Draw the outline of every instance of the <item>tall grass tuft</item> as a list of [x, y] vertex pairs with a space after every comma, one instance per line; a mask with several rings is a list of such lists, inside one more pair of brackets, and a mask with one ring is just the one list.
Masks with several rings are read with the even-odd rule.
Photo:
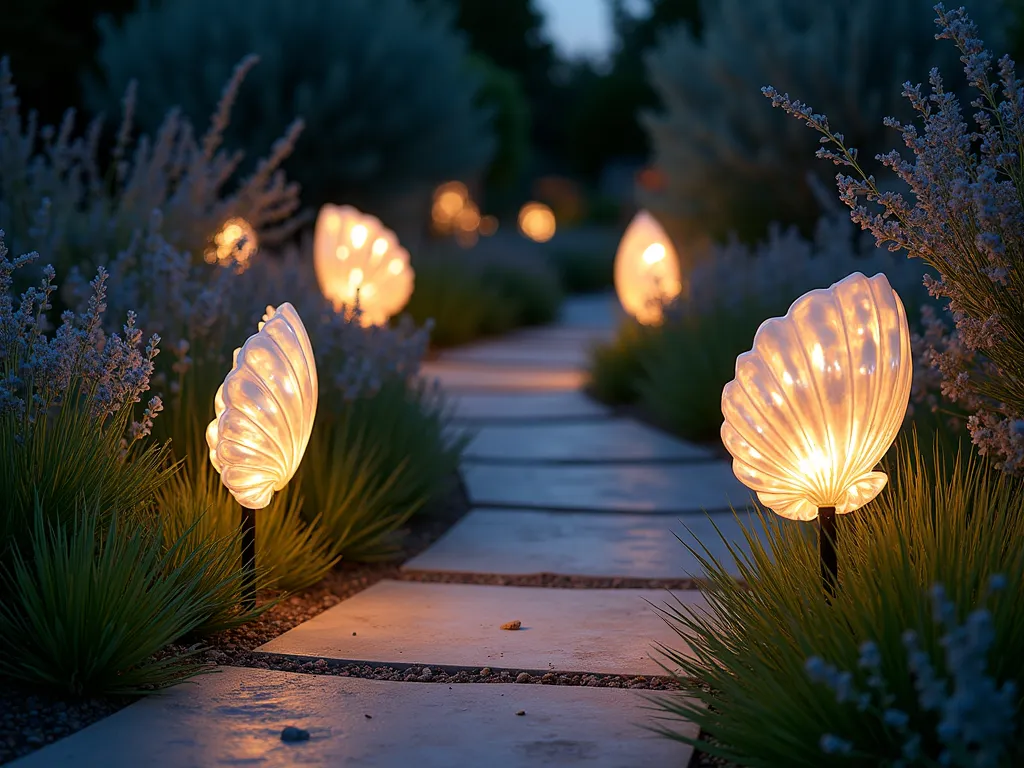
[[[751, 554], [734, 556], [745, 586], [730, 578], [728, 565], [704, 550], [697, 553], [710, 578], [702, 590], [709, 606], [702, 612], [667, 604], [662, 614], [690, 650], [662, 648], [667, 664], [677, 666], [684, 693], [656, 701], [666, 720], [657, 729], [690, 744], [695, 740], [675, 734], [670, 723], [678, 717], [696, 723], [711, 740], [697, 744], [701, 750], [745, 766], [774, 766], [1021, 765], [1024, 743], [1012, 740], [1023, 724], [1018, 692], [1024, 691], [1024, 592], [1020, 588], [1024, 574], [1024, 483], [994, 472], [974, 457], [948, 460], [936, 449], [930, 459], [920, 454], [915, 441], [902, 444], [889, 461], [890, 486], [871, 504], [839, 520], [839, 590], [829, 605], [823, 597], [817, 555], [808, 527], [784, 526], [770, 512], [763, 518], [764, 542], [752, 531], [746, 531]], [[991, 763], [980, 759], [965, 729], [988, 733], [1003, 756]], [[1017, 686], [1010, 708], [1000, 691], [1007, 683]]]
[[0, 604], [0, 676], [73, 694], [134, 694], [168, 686], [203, 671], [190, 652], [159, 654], [168, 645], [202, 626], [220, 595], [239, 592], [240, 571], [222, 568], [216, 539], [191, 547], [186, 536], [162, 547], [159, 530], [112, 510], [103, 511], [81, 499], [67, 521], [59, 520], [35, 503], [30, 546], [16, 546], [3, 575], [5, 598]]

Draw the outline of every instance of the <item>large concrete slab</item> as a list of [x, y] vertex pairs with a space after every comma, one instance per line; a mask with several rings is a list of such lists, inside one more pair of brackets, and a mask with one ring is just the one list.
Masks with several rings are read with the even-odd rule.
[[559, 324], [563, 326], [608, 329], [614, 329], [625, 318], [625, 314], [615, 294], [611, 293], [593, 295], [570, 297], [563, 302], [559, 320]]
[[577, 391], [557, 392], [507, 393], [460, 393], [451, 395], [454, 419], [479, 422], [535, 421], [577, 419], [599, 419], [609, 416], [610, 410]]
[[426, 550], [404, 564], [403, 570], [521, 575], [548, 573], [573, 576], [674, 579], [707, 576], [696, 557], [679, 540], [702, 552], [701, 543], [734, 577], [740, 574], [725, 542], [729, 541], [740, 552], [750, 552], [739, 522], [763, 539], [763, 530], [757, 520], [743, 513], [739, 521], [730, 513], [688, 516], [681, 522], [668, 516], [516, 510], [475, 509]]
[[693, 464], [657, 465], [619, 464], [585, 465], [491, 465], [465, 461], [462, 467], [463, 477], [471, 503], [476, 506], [505, 506], [584, 511], [635, 512], [686, 514], [697, 512], [746, 508], [752, 493], [736, 480], [728, 462], [705, 462]]
[[[653, 715], [637, 691], [562, 686], [479, 684], [444, 685], [378, 681], [227, 667], [219, 672], [146, 698], [81, 731], [15, 763], [20, 768], [200, 768], [243, 765], [270, 768], [359, 766], [363, 768], [460, 768], [464, 767], [525, 768], [578, 765], [599, 768], [688, 765], [693, 750], [643, 729]], [[287, 744], [279, 739], [283, 728], [290, 725], [309, 731], [310, 740]], [[696, 736], [697, 728], [687, 724], [687, 735]]]
[[[662, 667], [652, 658], [654, 641], [678, 648], [682, 643], [646, 600], [660, 606], [673, 597], [665, 590], [583, 589], [534, 588], [443, 583], [408, 582], [384, 580], [261, 646], [260, 651], [320, 658], [400, 664], [420, 664], [475, 668], [486, 666], [517, 669], [616, 674], [664, 674]], [[688, 604], [705, 605], [698, 592], [677, 593]], [[500, 630], [502, 624], [515, 620], [523, 622], [519, 631]]]
[[666, 434], [628, 419], [610, 419], [599, 422], [546, 425], [492, 425], [479, 428], [465, 455], [469, 459], [517, 461], [574, 462], [616, 461], [700, 461], [714, 458], [714, 454], [707, 448], [683, 442]]
[[580, 389], [587, 376], [582, 370], [570, 368], [542, 368], [518, 366], [503, 366], [463, 363], [446, 363], [439, 361], [430, 361], [421, 366], [420, 376], [429, 380], [436, 380], [447, 390], [562, 391]]

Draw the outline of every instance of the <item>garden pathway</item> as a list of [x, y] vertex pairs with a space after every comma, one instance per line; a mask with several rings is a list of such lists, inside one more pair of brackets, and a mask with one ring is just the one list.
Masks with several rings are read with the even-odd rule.
[[[672, 534], [692, 543], [694, 535], [715, 554], [726, 554], [716, 529], [743, 548], [730, 503], [743, 507], [748, 497], [720, 455], [705, 447], [684, 443], [632, 420], [618, 417], [581, 394], [589, 345], [613, 334], [617, 311], [611, 297], [569, 301], [561, 323], [446, 353], [425, 368], [454, 398], [458, 426], [474, 431], [461, 472], [473, 509], [432, 546], [403, 566], [411, 581], [384, 580], [262, 646], [259, 651], [333, 663], [356, 661], [410, 669], [416, 681], [393, 682], [231, 667], [136, 704], [21, 761], [20, 766], [109, 766], [306, 765], [457, 768], [461, 766], [588, 766], [613, 768], [686, 766], [693, 750], [647, 732], [651, 692], [626, 689], [634, 677], [665, 674], [652, 645], [685, 646], [651, 607], [667, 603], [702, 604], [697, 592], [652, 589], [643, 580], [676, 580], [701, 573], [698, 561]], [[466, 671], [498, 683], [424, 684], [437, 669]], [[542, 573], [575, 588], [492, 585]], [[587, 685], [516, 684], [512, 681], [551, 682], [548, 672], [580, 672]], [[308, 729], [311, 739], [294, 745], [278, 738], [286, 724]], [[620, 687], [596, 687], [594, 675], [623, 675]], [[499, 628], [514, 619], [522, 623], [517, 632]]]

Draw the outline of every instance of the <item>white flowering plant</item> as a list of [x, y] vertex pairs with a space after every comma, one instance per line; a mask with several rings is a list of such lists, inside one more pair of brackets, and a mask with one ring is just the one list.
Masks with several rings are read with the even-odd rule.
[[[1024, 745], [1015, 737], [1024, 723], [1020, 697], [1024, 676], [1024, 657], [1018, 652], [1024, 639], [1024, 552], [1017, 544], [1024, 536], [1024, 485], [1018, 478], [993, 472], [976, 457], [949, 460], [938, 449], [926, 458], [909, 439], [886, 463], [890, 482], [878, 498], [843, 521], [838, 539], [841, 568], [836, 596], [826, 600], [812, 531], [764, 511], [743, 524], [750, 555], [735, 549], [721, 560], [700, 544], [693, 550], [708, 578], [701, 588], [707, 608], [689, 608], [680, 602], [664, 606], [662, 615], [680, 637], [685, 651], [663, 647], [665, 669], [674, 670], [684, 691], [655, 700], [664, 717], [657, 730], [740, 765], [767, 768], [828, 765], [851, 766], [1011, 768], [1024, 762]], [[679, 735], [670, 723], [677, 717], [697, 724], [705, 735], [701, 741]]]

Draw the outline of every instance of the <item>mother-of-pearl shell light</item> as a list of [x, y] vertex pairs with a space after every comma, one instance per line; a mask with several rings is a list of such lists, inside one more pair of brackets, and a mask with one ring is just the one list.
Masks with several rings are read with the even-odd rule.
[[908, 406], [912, 377], [910, 337], [904, 306], [883, 273], [868, 278], [857, 271], [829, 288], [812, 291], [795, 300], [785, 317], [767, 319], [758, 330], [751, 350], [737, 357], [735, 378], [723, 389], [721, 438], [733, 457], [733, 471], [739, 480], [756, 492], [760, 501], [783, 517], [799, 520], [816, 519], [819, 507], [835, 507], [838, 514], [852, 512], [878, 495], [888, 479], [883, 472], [873, 471], [899, 432]]
[[206, 430], [211, 462], [220, 475], [223, 483], [242, 506], [252, 509], [262, 509], [270, 503], [274, 492], [279, 491], [290, 481], [299, 466], [310, 437], [318, 401], [318, 379], [312, 348], [301, 319], [290, 302], [276, 308], [268, 307], [256, 334], [250, 337], [241, 348], [235, 350], [233, 366], [215, 396], [215, 417]]
[[667, 233], [654, 217], [646, 211], [640, 211], [629, 224], [618, 247], [614, 265], [614, 283], [619, 300], [625, 310], [643, 324], [653, 325], [661, 322], [663, 304], [677, 296], [683, 288], [678, 255]]
[[408, 252], [400, 245], [396, 234], [374, 216], [363, 214], [353, 207], [328, 204], [322, 207], [317, 218], [314, 234], [314, 267], [321, 290], [326, 298], [333, 303], [336, 311], [354, 306], [358, 294], [362, 325], [381, 325], [405, 307], [413, 290], [414, 276]]

